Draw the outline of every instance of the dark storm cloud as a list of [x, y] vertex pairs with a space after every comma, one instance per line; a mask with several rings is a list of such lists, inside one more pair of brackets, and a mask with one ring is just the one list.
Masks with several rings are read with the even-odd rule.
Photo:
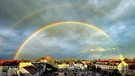
[[[0, 58], [3, 59], [1, 58], [8, 59], [12, 59], [15, 54], [15, 53], [24, 40], [30, 35], [30, 32], [28, 31], [22, 31], [22, 29], [15, 29], [11, 31], [9, 32], [11, 33], [5, 34], [5, 32], [9, 31], [5, 29], [1, 29], [3, 30], [0, 30], [0, 39], [1, 37], [0, 41], [1, 39], [0, 44], [0, 51], [1, 53]], [[5, 56], [7, 57], [4, 57]]]
[[[133, 0], [99, 0], [84, 0], [86, 1], [78, 0], [56, 0], [58, 1], [52, 0], [39, 0], [41, 1], [33, 0], [23, 0], [25, 1], [19, 0], [14, 0], [10, 1], [6, 0], [1, 0], [0, 5], [0, 38], [1, 40], [4, 36], [4, 40], [0, 41], [0, 45], [1, 49], [0, 50], [1, 54], [0, 57], [4, 59], [12, 58], [13, 54], [25, 39], [31, 35], [34, 32], [40, 28], [46, 25], [61, 21], [67, 21], [71, 20], [85, 22], [92, 24], [98, 27], [108, 33], [124, 54], [125, 55], [129, 50], [131, 53], [129, 55], [135, 56], [131, 54], [132, 53], [134, 52], [134, 42], [133, 40], [135, 39], [134, 32], [135, 34], [134, 28], [135, 30], [134, 24], [135, 26], [134, 15], [135, 1]], [[79, 41], [76, 41], [77, 37], [76, 38], [71, 40], [67, 38], [60, 32], [55, 36], [55, 35], [52, 34], [55, 33], [55, 27], [53, 31], [48, 31], [49, 33], [45, 35], [48, 37], [43, 40], [49, 40], [49, 36], [50, 37], [53, 37], [54, 41], [56, 41], [60, 38], [66, 38], [62, 41], [68, 44], [59, 44], [63, 49], [60, 50], [66, 50], [63, 48], [69, 48], [79, 50], [75, 48], [78, 46], [87, 45], [89, 42], [89, 40], [85, 40], [88, 38], [80, 39], [77, 40]], [[29, 17], [19, 23], [15, 29], [7, 35], [5, 37], [5, 32], [6, 32], [19, 20], [26, 17], [26, 16], [30, 15], [35, 12], [37, 12], [42, 9], [46, 9], [43, 11], [33, 15], [32, 17]], [[78, 35], [79, 38], [80, 37], [85, 30], [81, 30], [82, 31], [79, 31], [80, 35]], [[40, 42], [39, 45], [40, 45], [45, 48], [48, 48], [44, 46], [45, 44]], [[104, 40], [104, 38], [105, 37], [98, 37], [100, 38], [95, 38], [92, 40], [96, 39], [103, 38], [99, 40]], [[120, 23], [116, 23], [112, 18], [113, 18], [117, 21], [120, 21]], [[60, 53], [56, 51], [54, 53], [53, 51], [54, 55]], [[102, 54], [97, 54], [99, 57], [104, 55]], [[65, 30], [65, 28], [60, 28], [61, 31]], [[98, 44], [100, 42], [96, 42], [96, 41], [92, 43]], [[59, 49], [58, 46], [55, 46], [56, 50]], [[51, 42], [50, 45], [48, 43], [48, 46], [53, 46]], [[73, 32], [71, 36], [76, 36]], [[83, 36], [87, 36], [89, 34], [83, 34]], [[63, 52], [63, 57], [67, 54]], [[7, 51], [7, 54], [6, 54], [2, 51]], [[32, 50], [32, 48], [28, 47], [27, 48], [31, 50]], [[76, 45], [72, 47], [68, 45]], [[52, 50], [53, 48], [49, 49], [49, 48], [46, 50]], [[77, 58], [77, 55], [72, 56]], [[94, 34], [98, 36], [97, 32]], [[39, 42], [38, 38], [35, 40]], [[83, 54], [81, 58], [85, 57]], [[96, 56], [96, 55], [90, 55], [94, 57]], [[59, 38], [56, 38], [56, 36], [59, 36]], [[38, 48], [33, 48], [33, 49], [37, 49]], [[91, 37], [94, 35], [90, 35]], [[12, 50], [10, 51], [8, 52], [8, 50]], [[7, 57], [3, 57], [6, 55]], [[61, 57], [56, 56], [59, 58]], [[34, 52], [33, 55], [35, 55]], [[47, 9], [50, 8], [52, 9]], [[56, 44], [55, 42], [54, 45]], [[43, 49], [38, 49], [41, 50]]]
[[29, 13], [33, 12], [39, 8], [38, 6], [36, 7], [34, 7], [36, 3], [34, 1], [30, 1], [24, 0], [26, 1], [16, 0], [10, 1], [6, 0], [2, 0], [0, 4], [0, 11], [5, 14], [9, 17], [13, 18], [11, 19], [15, 19], [15, 20], [20, 18], [24, 16]]
[[[14, 54], [15, 53], [10, 53], [6, 54], [4, 53], [0, 53], [0, 59], [5, 59], [5, 60], [7, 59], [11, 59], [12, 61]], [[9, 49], [8, 51], [10, 51]]]
[[[107, 44], [110, 45], [112, 45], [107, 37], [102, 33], [88, 26], [87, 26], [80, 24], [60, 24], [62, 25], [58, 25], [51, 27], [50, 27], [44, 30], [33, 37], [32, 37], [30, 41], [23, 47], [18, 56], [17, 59], [19, 59], [23, 57], [31, 58], [32, 56], [37, 54], [37, 58], [38, 57], [46, 55], [50, 55], [58, 59], [61, 58], [69, 57], [78, 58], [91, 58], [86, 56], [84, 55], [86, 54], [82, 54], [78, 52], [83, 51], [82, 47], [83, 48], [87, 48], [86, 47], [90, 48], [94, 47], [91, 45], [95, 45], [95, 47], [96, 49], [101, 47], [101, 48], [105, 48], [103, 46]], [[24, 56], [21, 54], [27, 54], [30, 56]], [[33, 51], [34, 51], [33, 54], [28, 54], [32, 52]], [[100, 52], [99, 50], [96, 51]], [[108, 51], [107, 49], [106, 51]], [[102, 46], [101, 45], [102, 43]], [[57, 56], [58, 55], [60, 56]]]

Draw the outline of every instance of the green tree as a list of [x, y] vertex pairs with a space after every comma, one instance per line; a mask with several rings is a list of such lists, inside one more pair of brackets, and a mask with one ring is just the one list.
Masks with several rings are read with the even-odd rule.
[[112, 72], [113, 76], [121, 76], [120, 71], [119, 73], [118, 69], [116, 69], [112, 70]]
[[125, 58], [124, 61], [126, 61], [131, 60], [129, 58]]
[[135, 75], [135, 71], [132, 71], [131, 76], [134, 76]]
[[96, 60], [91, 60], [91, 63], [94, 64], [99, 60], [94, 59]]
[[23, 62], [25, 59], [23, 58], [19, 59]]
[[55, 63], [62, 64], [64, 61], [65, 60], [55, 60]]
[[81, 59], [77, 59], [76, 61], [77, 63], [81, 63], [83, 61]]
[[73, 62], [76, 60], [72, 58], [66, 58], [65, 57], [64, 62], [69, 62], [67, 63]]
[[91, 65], [90, 68], [94, 71], [96, 71], [96, 66], [95, 65]]
[[55, 63], [55, 59], [54, 58], [50, 58], [52, 59], [48, 60], [48, 63], [52, 65], [56, 64]]
[[99, 68], [98, 66], [96, 69], [97, 72], [100, 72], [101, 70], [100, 66]]
[[135, 60], [135, 58], [132, 59]]
[[36, 60], [39, 61], [45, 58], [47, 56], [43, 56], [41, 57], [40, 57]]
[[19, 59], [23, 62], [28, 62], [31, 61], [23, 58]]

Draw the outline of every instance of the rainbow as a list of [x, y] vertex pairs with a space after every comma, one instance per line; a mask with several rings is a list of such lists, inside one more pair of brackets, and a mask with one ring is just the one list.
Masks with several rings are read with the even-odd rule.
[[93, 25], [87, 23], [74, 21], [65, 21], [63, 22], [57, 22], [43, 27], [35, 32], [26, 39], [18, 49], [15, 55], [14, 56], [13, 60], [14, 58], [14, 60], [18, 58], [17, 57], [22, 49], [27, 43], [31, 38], [43, 30], [47, 28], [52, 27], [56, 25], [67, 24], [79, 24], [83, 25], [88, 26], [102, 33], [103, 34], [113, 42], [112, 38], [105, 32], [99, 28]]

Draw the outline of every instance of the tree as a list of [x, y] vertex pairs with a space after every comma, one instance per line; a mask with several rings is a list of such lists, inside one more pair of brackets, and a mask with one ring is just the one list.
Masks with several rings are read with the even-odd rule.
[[135, 60], [135, 58], [132, 59]]
[[114, 69], [113, 72], [114, 76], [121, 76], [121, 75], [118, 70], [119, 69]]
[[124, 61], [126, 61], [131, 60], [129, 58], [125, 58]]
[[39, 61], [45, 58], [47, 56], [43, 56], [41, 57], [40, 57], [36, 60]]
[[23, 62], [28, 62], [31, 61], [23, 58], [19, 59]]
[[55, 59], [54, 58], [50, 58], [52, 59], [48, 60], [48, 63], [52, 65], [56, 64], [55, 63]]
[[96, 66], [95, 65], [91, 65], [91, 68], [94, 72], [96, 70]]
[[100, 72], [101, 70], [100, 66], [99, 68], [98, 66], [96, 69], [97, 72]]
[[97, 61], [96, 59], [91, 61], [91, 63], [92, 61], [94, 65]]
[[23, 63], [25, 59], [23, 58], [20, 59]]
[[72, 58], [66, 58], [65, 57], [64, 62], [68, 62], [68, 63], [76, 61]]
[[64, 61], [65, 60], [55, 60], [55, 63], [62, 64]]
[[77, 63], [81, 63], [83, 61], [81, 59], [77, 59], [76, 61]]

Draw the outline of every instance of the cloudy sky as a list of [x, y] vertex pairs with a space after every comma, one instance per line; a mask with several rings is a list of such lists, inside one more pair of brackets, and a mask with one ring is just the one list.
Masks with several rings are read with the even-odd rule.
[[14, 56], [16, 52], [22, 43], [32, 34], [39, 29], [50, 24], [52, 24], [58, 22], [71, 21], [82, 22], [90, 24], [95, 26], [99, 28], [105, 32], [111, 37], [113, 41], [112, 41], [105, 35], [101, 32], [91, 27], [80, 24], [67, 23], [65, 24], [56, 25], [52, 27], [49, 27], [40, 32], [31, 38], [23, 48], [20, 52], [17, 57], [17, 59], [21, 58], [32, 59], [36, 59], [37, 57], [49, 55], [53, 56], [55, 58], [59, 59], [68, 57], [79, 58], [90, 59], [97, 58], [118, 57], [119, 55], [119, 51], [126, 57], [133, 58], [134, 56], [135, 50], [135, 40], [134, 42], [135, 36], [135, 13], [134, 15], [135, 9], [135, 1], [133, 0], [56, 0], [20, 0], [11, 0], [13, 1], [5, 0], [1, 0], [0, 5], [0, 59], [13, 59]]

